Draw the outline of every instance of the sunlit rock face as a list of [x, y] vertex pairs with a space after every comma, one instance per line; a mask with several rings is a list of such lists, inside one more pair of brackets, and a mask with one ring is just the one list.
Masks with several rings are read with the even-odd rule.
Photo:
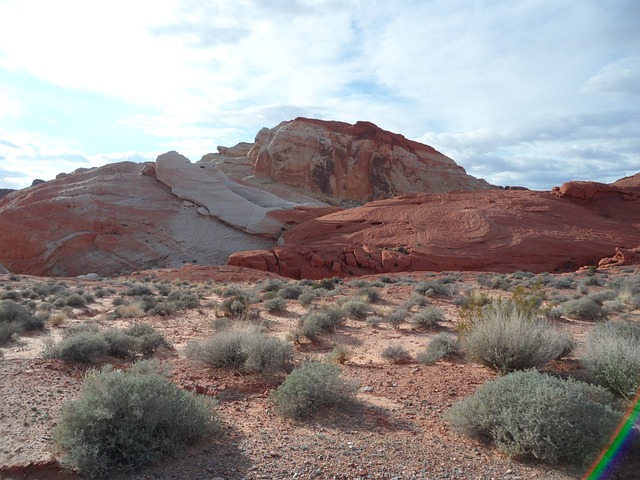
[[170, 187], [157, 180], [151, 166], [124, 162], [61, 176], [57, 179], [18, 192], [0, 199], [0, 260], [11, 272], [39, 275], [72, 276], [94, 272], [104, 276], [125, 273], [145, 268], [178, 267], [189, 264], [220, 264], [226, 262], [228, 255], [238, 250], [270, 247], [275, 243], [274, 239], [248, 233], [220, 220], [198, 212], [199, 206], [172, 193]]
[[457, 271], [464, 270], [506, 272], [521, 270], [536, 272], [572, 271], [584, 266], [633, 264], [638, 261], [640, 230], [640, 197], [638, 189], [581, 182], [577, 184], [566, 184], [552, 192], [513, 190], [462, 191], [437, 194], [408, 194], [400, 197], [372, 202], [362, 206], [319, 217], [296, 226], [283, 235], [284, 242], [271, 249], [239, 252], [230, 257], [228, 264], [262, 269], [295, 278], [316, 278], [407, 271]]
[[304, 189], [326, 198], [362, 202], [392, 197], [411, 192], [430, 192], [434, 193], [458, 190], [486, 190], [492, 188], [487, 182], [469, 175], [451, 159], [429, 146], [407, 139], [401, 135], [383, 130], [369, 122], [359, 122], [353, 125], [347, 123], [298, 118], [292, 121], [282, 123], [272, 129], [264, 128], [256, 135], [255, 144], [248, 154], [254, 165], [255, 175], [268, 177], [282, 183]]

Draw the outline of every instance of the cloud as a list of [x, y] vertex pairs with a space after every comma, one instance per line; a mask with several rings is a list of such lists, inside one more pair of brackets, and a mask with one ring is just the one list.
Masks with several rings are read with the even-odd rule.
[[50, 180], [60, 173], [69, 173], [79, 168], [90, 168], [121, 161], [154, 161], [158, 153], [123, 152], [106, 154], [87, 155], [73, 150], [59, 140], [27, 132], [8, 133], [0, 130], [0, 157], [2, 164], [0, 171], [0, 188], [8, 188], [19, 189], [29, 186], [34, 179]]
[[[51, 98], [58, 98], [60, 91], [81, 92], [81, 103], [97, 107], [94, 113], [79, 106], [60, 116], [69, 101], [49, 102], [49, 127], [29, 90], [19, 90], [24, 97], [14, 105], [0, 95], [0, 127], [41, 135], [33, 142], [10, 140], [25, 150], [21, 158], [33, 160], [34, 144], [42, 155], [75, 154], [92, 162], [130, 150], [149, 158], [162, 150], [176, 149], [194, 160], [222, 145], [252, 140], [259, 128], [300, 116], [350, 121], [370, 120], [382, 127], [425, 142], [446, 153], [472, 173], [479, 172], [495, 183], [506, 180], [546, 189], [561, 179], [628, 172], [639, 153], [637, 79], [640, 75], [640, 31], [636, 25], [640, 9], [636, 0], [621, 0], [610, 6], [594, 0], [555, 3], [542, 0], [511, 2], [444, 0], [396, 3], [380, 0], [276, 0], [268, 2], [253, 0], [151, 0], [91, 2], [80, 0], [5, 0], [0, 3], [0, 69], [36, 79], [59, 88]], [[70, 141], [80, 122], [88, 125], [78, 134], [92, 139], [92, 131], [104, 132], [98, 147], [88, 148], [89, 141]], [[2, 121], [4, 110], [23, 122]], [[33, 91], [42, 92], [42, 86], [34, 84]]]
[[587, 80], [582, 90], [587, 93], [596, 92], [619, 94], [630, 97], [640, 97], [640, 88], [638, 88], [638, 80], [640, 77], [640, 56], [630, 56], [611, 62], [604, 66], [594, 75]]
[[627, 175], [637, 173], [639, 169], [640, 146], [636, 140], [633, 132], [640, 131], [640, 120], [634, 113], [634, 109], [617, 109], [609, 111], [562, 116], [545, 115], [505, 128], [488, 128], [453, 134], [429, 132], [421, 136], [418, 140], [434, 146], [466, 168], [469, 174], [485, 178], [492, 183], [500, 185], [513, 184], [524, 185], [537, 189], [548, 189], [569, 180], [589, 180], [610, 182]]

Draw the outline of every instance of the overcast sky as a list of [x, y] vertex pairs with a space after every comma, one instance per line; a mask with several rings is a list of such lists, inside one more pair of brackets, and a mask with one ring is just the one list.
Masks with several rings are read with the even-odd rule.
[[28, 187], [34, 178], [51, 179], [58, 173], [123, 160], [154, 160], [158, 154], [174, 149], [195, 161], [220, 146], [253, 140], [258, 129], [300, 116], [354, 122], [362, 119], [430, 145], [454, 159], [471, 174], [499, 185], [520, 185], [543, 190], [573, 178], [608, 182], [640, 171], [640, 2], [636, 0], [520, 0], [516, 1], [396, 0], [0, 0], [0, 188]]

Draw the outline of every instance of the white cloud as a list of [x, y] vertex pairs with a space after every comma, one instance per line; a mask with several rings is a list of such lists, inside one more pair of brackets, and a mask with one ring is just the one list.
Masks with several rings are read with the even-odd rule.
[[[0, 68], [29, 74], [58, 86], [105, 95], [136, 106], [137, 113], [122, 113], [119, 124], [157, 138], [157, 149], [177, 149], [194, 160], [219, 145], [251, 140], [259, 129], [300, 115], [348, 121], [369, 120], [380, 126], [426, 142], [448, 154], [471, 172], [480, 172], [496, 183], [505, 179], [544, 188], [562, 178], [628, 171], [638, 159], [640, 148], [637, 133], [638, 91], [640, 32], [635, 24], [640, 8], [635, 0], [621, 0], [609, 6], [595, 0], [561, 3], [542, 0], [512, 2], [441, 0], [398, 4], [381, 0], [280, 0], [267, 2], [256, 0], [150, 0], [94, 2], [79, 0], [3, 0], [0, 4]], [[54, 138], [39, 138], [41, 151], [78, 153], [90, 160], [97, 157], [79, 152], [71, 143], [59, 149]], [[20, 115], [36, 114], [0, 94], [0, 121], [5, 110]], [[585, 161], [589, 155], [610, 163], [601, 168]], [[526, 168], [533, 168], [532, 180], [526, 179]]]
[[14, 132], [10, 133], [0, 130], [0, 188], [8, 188], [19, 189], [30, 185], [34, 179], [50, 180], [60, 173], [69, 173], [79, 168], [89, 168], [120, 161], [154, 161], [159, 152], [148, 153], [124, 152], [94, 155], [86, 155], [71, 148], [59, 139], [27, 132]]
[[636, 55], [620, 59], [607, 64], [600, 69], [596, 74], [589, 78], [583, 87], [585, 93], [599, 92], [617, 94], [633, 97], [640, 98], [640, 56]]

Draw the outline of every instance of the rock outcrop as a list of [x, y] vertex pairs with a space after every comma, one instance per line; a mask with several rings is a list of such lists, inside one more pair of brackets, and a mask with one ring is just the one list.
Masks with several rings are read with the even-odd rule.
[[176, 268], [188, 264], [220, 264], [225, 263], [229, 254], [239, 250], [270, 247], [274, 244], [274, 239], [246, 233], [210, 216], [198, 213], [198, 206], [175, 195], [152, 175], [140, 175], [142, 169], [149, 170], [148, 165], [124, 162], [67, 175], [0, 199], [0, 259], [11, 272], [39, 275], [72, 276], [94, 272], [104, 276], [124, 273], [146, 268], [169, 267]]
[[185, 157], [174, 151], [158, 156], [155, 166], [155, 175], [158, 180], [171, 188], [172, 193], [182, 199], [190, 201], [199, 206], [198, 213], [211, 216], [245, 233], [257, 235], [266, 235], [275, 239], [280, 236], [282, 224], [267, 216], [268, 211], [282, 209], [292, 209], [294, 205], [276, 196], [262, 190], [242, 185], [229, 179], [215, 164], [206, 162], [192, 163]]
[[13, 192], [17, 190], [14, 189], [0, 189], [0, 198]]
[[458, 190], [487, 190], [492, 188], [486, 181], [470, 176], [452, 160], [429, 146], [407, 139], [401, 135], [383, 130], [369, 122], [359, 122], [354, 125], [346, 123], [298, 118], [292, 121], [282, 123], [272, 129], [264, 128], [257, 134], [254, 146], [248, 154], [253, 163], [255, 175], [270, 178], [280, 183], [311, 192], [323, 199], [331, 201], [336, 199], [363, 202], [392, 197], [411, 192], [444, 192]]
[[342, 211], [310, 220], [284, 233], [284, 243], [267, 250], [237, 252], [230, 257], [228, 264], [262, 269], [295, 278], [315, 278], [404, 271], [448, 271], [465, 270], [507, 272], [526, 270], [537, 272], [571, 271], [585, 265], [596, 265], [604, 257], [609, 257], [617, 246], [626, 257], [640, 239], [640, 199], [630, 190], [583, 185], [582, 191], [600, 190], [602, 195], [568, 195], [575, 190], [567, 187], [564, 195], [551, 195], [547, 192], [499, 190], [434, 194], [408, 194], [397, 198], [372, 202], [361, 207]]
[[10, 273], [9, 270], [0, 263], [0, 274], [6, 274]]
[[[260, 132], [255, 143], [224, 147], [194, 163], [176, 152], [169, 152], [146, 164], [124, 162], [91, 169], [83, 168], [0, 198], [0, 262], [12, 273], [54, 276], [76, 276], [91, 273], [106, 276], [160, 268], [181, 269], [190, 265], [193, 276], [207, 275], [209, 266], [227, 264], [245, 276], [248, 268], [295, 278], [315, 278], [404, 271], [469, 270], [507, 272], [516, 270], [551, 271], [573, 270], [586, 265], [619, 265], [637, 262], [640, 233], [640, 174], [609, 184], [590, 182], [568, 182], [550, 192], [495, 188], [465, 173], [463, 169], [436, 150], [361, 121], [354, 125], [300, 118]], [[345, 209], [335, 206], [371, 201], [357, 208]]]

